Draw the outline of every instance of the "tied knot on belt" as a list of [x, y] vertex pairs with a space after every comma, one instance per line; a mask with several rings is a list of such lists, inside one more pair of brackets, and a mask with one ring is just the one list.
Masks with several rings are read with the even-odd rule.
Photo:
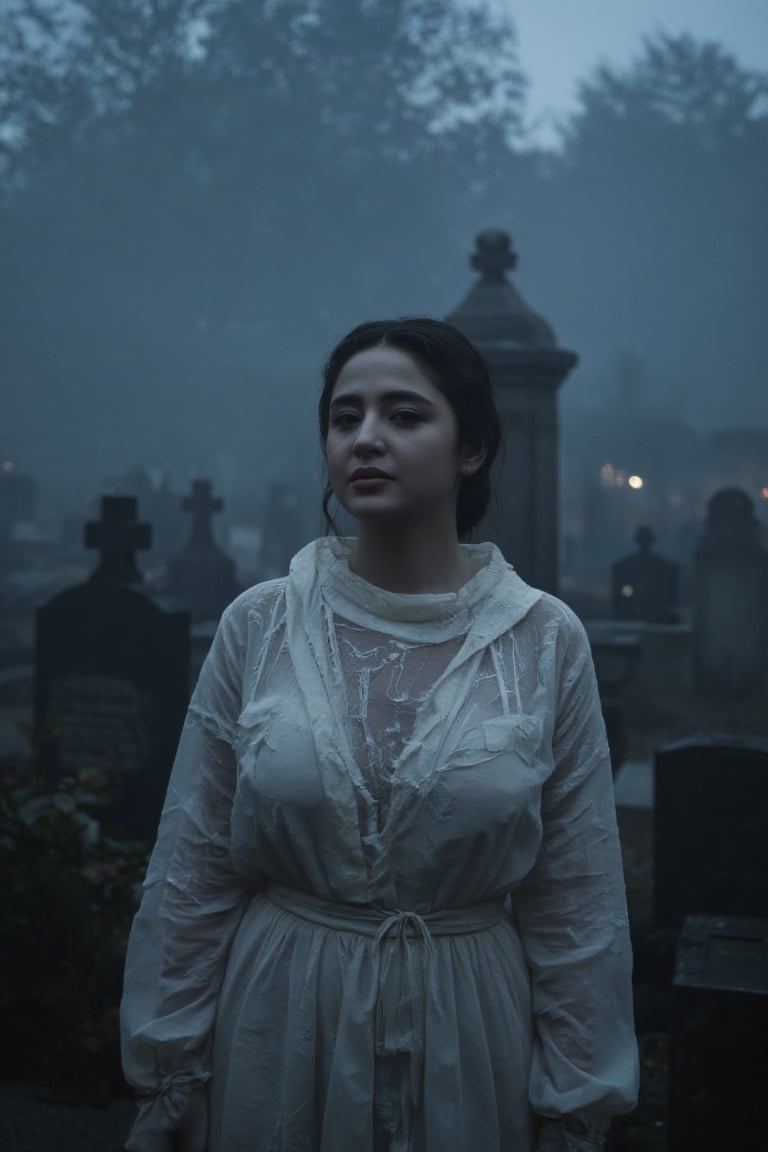
[[325, 900], [305, 892], [271, 881], [267, 890], [267, 897], [282, 910], [326, 928], [355, 933], [372, 938], [370, 961], [372, 966], [371, 995], [376, 997], [373, 1007], [374, 1034], [373, 1055], [380, 1058], [401, 1057], [409, 1072], [401, 1081], [400, 1131], [391, 1147], [396, 1152], [411, 1149], [413, 1122], [419, 1100], [426, 1053], [429, 1015], [441, 1012], [434, 937], [466, 935], [488, 929], [499, 923], [504, 915], [504, 897], [500, 896], [474, 905], [420, 914], [414, 911], [378, 908], [372, 905], [355, 905]]
[[435, 974], [435, 947], [428, 925], [423, 916], [413, 911], [376, 909], [383, 918], [374, 939], [377, 974], [377, 985], [375, 1043], [377, 1056], [388, 1056], [406, 1053], [410, 1055], [410, 1095], [413, 1108], [418, 1104], [425, 1053], [427, 1004], [436, 993]]

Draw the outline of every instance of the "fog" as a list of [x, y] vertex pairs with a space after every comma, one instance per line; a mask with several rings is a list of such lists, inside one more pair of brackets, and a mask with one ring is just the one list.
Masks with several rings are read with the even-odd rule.
[[[319, 463], [314, 414], [322, 362], [338, 335], [365, 318], [412, 312], [446, 315], [474, 281], [469, 259], [476, 232], [491, 225], [510, 231], [520, 256], [514, 284], [580, 359], [561, 396], [561, 441], [565, 482], [635, 454], [644, 468], [707, 451], [708, 437], [719, 430], [768, 428], [767, 258], [768, 78], [753, 73], [717, 45], [660, 34], [639, 45], [635, 63], [585, 75], [579, 107], [553, 150], [536, 149], [524, 133], [526, 83], [513, 21], [498, 10], [400, 3], [269, 4], [168, 2], [149, 11], [136, 0], [51, 6], [48, 23], [22, 2], [4, 17], [2, 45], [0, 276], [1, 449], [5, 472], [31, 476], [39, 486], [39, 517], [85, 516], [91, 500], [138, 469], [180, 493], [194, 476], [207, 475], [244, 520], [272, 482], [289, 482], [301, 493], [308, 533], [319, 527]], [[580, 516], [571, 490], [564, 525], [578, 535]]]

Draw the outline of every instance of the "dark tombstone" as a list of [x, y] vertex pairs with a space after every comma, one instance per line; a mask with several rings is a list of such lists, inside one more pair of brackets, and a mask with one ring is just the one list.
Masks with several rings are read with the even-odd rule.
[[760, 691], [765, 686], [768, 651], [768, 556], [762, 544], [752, 500], [740, 489], [722, 489], [709, 501], [707, 521], [694, 556], [693, 592], [693, 682], [697, 694], [736, 702]]
[[189, 609], [194, 621], [217, 621], [223, 610], [235, 597], [238, 591], [234, 561], [219, 549], [214, 539], [211, 522], [213, 514], [221, 511], [224, 502], [212, 496], [210, 480], [194, 480], [191, 495], [183, 499], [182, 507], [192, 515], [191, 533], [187, 545], [168, 565], [168, 591]]
[[768, 1072], [768, 919], [753, 918], [687, 916], [677, 948], [671, 998], [669, 1085], [669, 1152], [721, 1152], [730, 1148], [743, 1152], [762, 1152], [766, 1144], [764, 1098]]
[[760, 917], [768, 916], [768, 741], [752, 737], [717, 735], [689, 738], [657, 748], [654, 766], [654, 909], [657, 926], [677, 930], [687, 914]]
[[35, 682], [35, 722], [41, 771], [56, 776], [98, 772], [106, 781], [109, 803], [101, 816], [107, 830], [150, 842], [153, 838], [189, 696], [189, 613], [173, 609], [142, 588], [142, 578], [135, 561], [135, 550], [149, 548], [152, 529], [138, 521], [134, 497], [103, 497], [101, 521], [86, 524], [85, 544], [100, 551], [100, 562], [88, 581], [60, 593], [37, 611]]
[[265, 580], [279, 577], [287, 574], [291, 559], [301, 545], [299, 526], [299, 506], [296, 491], [291, 485], [280, 483], [270, 485], [267, 496], [263, 530], [262, 553], [260, 568], [261, 579]]
[[637, 551], [612, 564], [612, 614], [614, 619], [638, 621], [660, 624], [673, 624], [678, 622], [678, 565], [659, 556], [652, 550], [656, 535], [648, 525], [638, 527], [635, 537]]

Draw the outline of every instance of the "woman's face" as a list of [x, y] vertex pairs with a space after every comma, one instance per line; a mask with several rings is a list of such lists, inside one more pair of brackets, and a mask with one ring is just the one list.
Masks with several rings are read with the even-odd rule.
[[475, 469], [459, 447], [457, 421], [450, 404], [407, 354], [383, 343], [354, 355], [341, 370], [331, 395], [326, 451], [331, 485], [341, 506], [359, 521], [418, 523], [434, 523], [436, 518], [455, 527], [456, 496], [460, 479]]

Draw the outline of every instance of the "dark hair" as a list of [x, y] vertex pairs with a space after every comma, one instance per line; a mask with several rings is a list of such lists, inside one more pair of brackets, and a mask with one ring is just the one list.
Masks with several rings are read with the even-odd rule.
[[[501, 441], [501, 427], [488, 371], [484, 360], [472, 343], [455, 327], [445, 322], [427, 317], [405, 317], [397, 319], [366, 322], [356, 327], [340, 340], [327, 359], [323, 371], [323, 387], [319, 402], [319, 423], [323, 446], [328, 435], [331, 395], [341, 370], [354, 355], [380, 344], [391, 346], [407, 354], [450, 404], [456, 418], [460, 445], [471, 448], [484, 444], [488, 454], [477, 472], [461, 480], [457, 497], [456, 515], [458, 537], [466, 537], [485, 515], [490, 499], [490, 472]], [[323, 512], [330, 531], [336, 528], [328, 506], [333, 493], [329, 480], [324, 491]]]

